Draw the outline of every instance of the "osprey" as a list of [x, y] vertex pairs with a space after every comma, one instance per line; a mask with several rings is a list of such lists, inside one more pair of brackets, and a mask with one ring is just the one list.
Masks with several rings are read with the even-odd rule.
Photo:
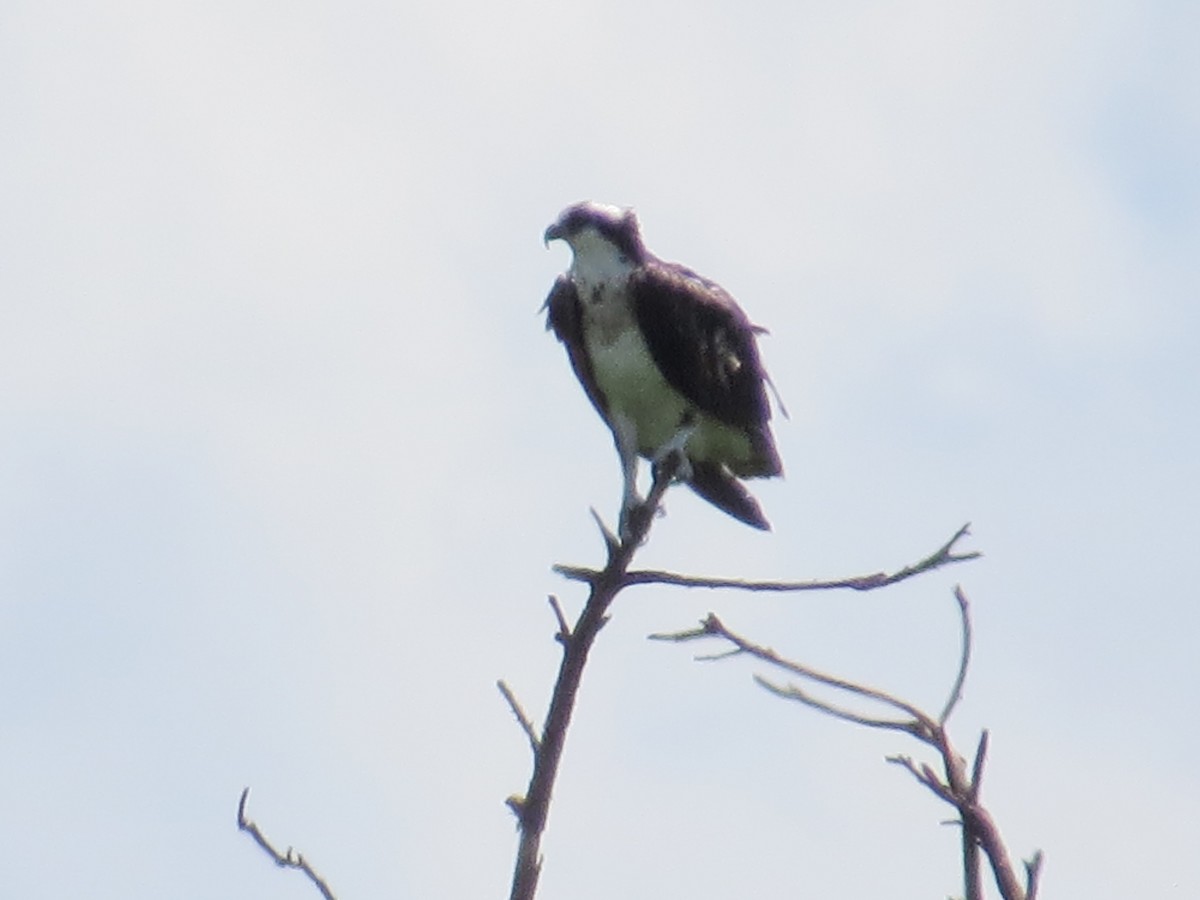
[[627, 537], [629, 516], [641, 507], [636, 485], [639, 454], [657, 464], [677, 450], [683, 456], [678, 476], [703, 498], [742, 522], [764, 530], [770, 527], [759, 506], [738, 478], [778, 476], [783, 468], [769, 427], [770, 411], [764, 385], [769, 382], [758, 356], [755, 327], [727, 291], [688, 268], [659, 259], [645, 248], [634, 211], [584, 201], [566, 208], [545, 232], [544, 241], [565, 240], [574, 252], [570, 269], [557, 278], [546, 302], [547, 325], [565, 345], [571, 365], [591, 402], [612, 431], [625, 478], [620, 530]]

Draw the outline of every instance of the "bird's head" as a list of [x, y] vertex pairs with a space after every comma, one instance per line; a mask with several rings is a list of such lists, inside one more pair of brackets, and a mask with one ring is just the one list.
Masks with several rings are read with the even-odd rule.
[[631, 208], [623, 208], [586, 201], [568, 206], [545, 231], [544, 240], [546, 244], [553, 240], [564, 240], [572, 249], [577, 259], [581, 253], [586, 254], [606, 246], [627, 262], [636, 264], [642, 262], [646, 253], [641, 237], [637, 216]]

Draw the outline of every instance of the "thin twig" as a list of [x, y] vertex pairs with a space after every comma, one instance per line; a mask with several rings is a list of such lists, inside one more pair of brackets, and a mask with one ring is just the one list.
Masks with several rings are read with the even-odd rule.
[[590, 507], [589, 511], [601, 534], [610, 556], [619, 550], [621, 542], [617, 536], [612, 532], [594, 507]]
[[1043, 856], [1042, 851], [1038, 850], [1034, 854], [1030, 860], [1024, 861], [1026, 873], [1026, 900], [1036, 900], [1039, 886], [1043, 860]]
[[246, 811], [250, 787], [246, 786], [243, 791], [239, 802], [237, 820], [239, 830], [247, 832], [263, 851], [280, 867], [297, 869], [303, 872], [317, 888], [326, 900], [336, 900], [335, 895], [321, 876], [315, 871], [302, 854], [289, 847], [283, 854], [272, 845], [255, 822], [248, 818]]
[[[744, 652], [739, 648], [735, 648], [729, 650], [717, 653], [698, 655], [694, 658], [698, 661], [709, 662], [720, 661], [729, 658], [740, 655]], [[653, 639], [655, 635], [651, 635], [650, 638]]]
[[779, 697], [797, 701], [834, 717], [860, 725], [885, 730], [896, 730], [915, 733], [921, 728], [920, 723], [912, 719], [897, 720], [866, 716], [825, 701], [819, 700], [795, 685], [782, 686], [775, 684], [760, 676], [754, 675], [755, 682], [765, 689]]
[[535, 757], [540, 748], [540, 740], [536, 733], [535, 726], [513, 693], [504, 680], [499, 680], [495, 683], [504, 697], [511, 711], [521, 727], [529, 742], [531, 750]]
[[960, 614], [961, 632], [961, 651], [959, 668], [948, 699], [938, 719], [939, 724], [944, 725], [961, 699], [966, 676], [971, 658], [973, 639], [968, 600], [961, 587], [956, 585], [954, 592]]
[[[682, 587], [714, 589], [733, 589], [754, 592], [800, 592], [845, 589], [860, 591], [875, 590], [947, 565], [976, 559], [982, 555], [978, 550], [960, 554], [952, 552], [955, 544], [969, 533], [969, 522], [958, 530], [947, 543], [922, 560], [889, 574], [883, 572], [830, 580], [784, 581], [712, 577], [700, 577], [659, 570], [633, 570], [624, 574], [625, 585], [659, 584]], [[589, 582], [598, 574], [596, 570], [580, 566], [556, 565], [553, 570], [568, 579]]]
[[905, 755], [884, 757], [887, 762], [899, 765], [909, 771], [920, 783], [924, 785], [943, 801], [953, 804], [954, 799], [948, 788], [927, 766], [919, 768], [911, 758]]
[[983, 729], [977, 746], [972, 769], [970, 788], [970, 798], [972, 802], [977, 802], [980, 794], [982, 779], [989, 743], [989, 733], [988, 729]]
[[[782, 657], [774, 650], [754, 643], [729, 630], [715, 614], [711, 613], [702, 621], [701, 628], [682, 632], [649, 635], [650, 639], [679, 642], [709, 637], [721, 638], [743, 653], [814, 682], [886, 705], [903, 713], [911, 719], [912, 731], [919, 736], [935, 729], [936, 723], [915, 706], [884, 691], [844, 679]], [[814, 701], [802, 692], [791, 693], [760, 678], [756, 678], [759, 684], [779, 695], [799, 700], [813, 706], [821, 707], [820, 701]], [[899, 727], [888, 720], [877, 720], [882, 723], [873, 727], [890, 728]], [[867, 725], [872, 719], [863, 717], [858, 723]]]
[[571, 635], [571, 629], [567, 622], [565, 615], [556, 595], [550, 594], [548, 597], [549, 603], [555, 615], [559, 629], [557, 634], [558, 640], [567, 640]]

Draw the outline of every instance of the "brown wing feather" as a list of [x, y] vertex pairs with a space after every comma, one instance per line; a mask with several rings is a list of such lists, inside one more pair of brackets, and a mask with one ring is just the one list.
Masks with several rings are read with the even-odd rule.
[[698, 408], [731, 425], [753, 428], [765, 425], [771, 417], [764, 384], [765, 376], [756, 347], [754, 327], [739, 306], [720, 286], [681, 266], [653, 261], [639, 268], [631, 277], [629, 284], [637, 320], [652, 356], [668, 382]]
[[650, 259], [632, 275], [629, 284], [637, 321], [653, 358], [666, 380], [699, 409], [730, 425], [745, 429], [754, 447], [755, 460], [736, 467], [739, 476], [770, 476], [782, 474], [782, 465], [769, 428], [771, 413], [765, 387], [767, 380], [756, 346], [756, 328], [731, 296], [717, 284], [680, 265]]
[[583, 333], [582, 309], [576, 288], [570, 278], [561, 274], [556, 280], [543, 307], [547, 312], [546, 328], [553, 331], [557, 338], [565, 345], [571, 366], [593, 405], [604, 420], [608, 421], [607, 402], [595, 379], [590, 359], [585, 348]]

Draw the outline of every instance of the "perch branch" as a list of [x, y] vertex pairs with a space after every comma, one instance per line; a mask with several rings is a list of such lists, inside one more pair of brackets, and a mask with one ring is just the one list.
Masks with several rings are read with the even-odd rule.
[[[969, 532], [965, 524], [946, 544], [922, 560], [890, 574], [882, 573], [832, 581], [786, 582], [760, 582], [725, 579], [703, 579], [666, 572], [628, 570], [634, 555], [647, 537], [664, 494], [678, 472], [681, 460], [673, 454], [655, 467], [652, 488], [645, 502], [626, 512], [628, 520], [619, 537], [611, 531], [594, 509], [590, 510], [605, 543], [607, 560], [603, 569], [558, 565], [553, 570], [566, 577], [589, 585], [589, 595], [574, 626], [570, 626], [555, 596], [549, 599], [558, 623], [557, 639], [563, 648], [562, 661], [540, 737], [526, 714], [508, 693], [504, 695], [534, 751], [534, 765], [526, 795], [510, 797], [507, 803], [517, 816], [520, 836], [509, 900], [533, 900], [541, 870], [540, 842], [546, 823], [551, 797], [582, 674], [593, 643], [608, 617], [608, 610], [616, 595], [628, 585], [656, 583], [715, 588], [727, 587], [755, 591], [808, 591], [841, 588], [870, 591], [942, 566], [976, 558], [980, 553], [954, 553], [955, 544]], [[877, 726], [925, 731], [936, 726], [914, 708], [892, 704], [914, 718], [912, 722], [893, 722]], [[855, 693], [857, 687], [825, 675], [831, 685]], [[882, 695], [864, 687], [856, 692], [878, 700]], [[849, 710], [838, 710], [847, 717], [855, 715]], [[811, 702], [804, 694], [801, 702]]]
[[246, 810], [250, 789], [247, 785], [242, 792], [238, 806], [237, 822], [239, 830], [247, 832], [263, 851], [280, 867], [297, 869], [303, 872], [321, 893], [325, 900], [336, 900], [332, 891], [324, 880], [312, 867], [302, 854], [291, 847], [282, 853], [272, 845], [255, 822], [248, 818]]
[[534, 749], [534, 765], [527, 791], [523, 797], [509, 797], [509, 806], [517, 816], [520, 835], [509, 900], [532, 900], [536, 893], [541, 867], [540, 842], [546, 823], [552, 794], [579, 686], [591, 647], [607, 620], [609, 607], [626, 582], [625, 578], [631, 559], [647, 537], [663, 495], [678, 471], [680, 461], [672, 455], [656, 468], [651, 492], [640, 508], [630, 512], [630, 532], [624, 540], [619, 539], [592, 510], [606, 547], [607, 565], [586, 579], [590, 587], [589, 595], [573, 628], [569, 627], [558, 601], [552, 597], [551, 603], [558, 621], [558, 638], [564, 652], [540, 739], [514, 709]]

